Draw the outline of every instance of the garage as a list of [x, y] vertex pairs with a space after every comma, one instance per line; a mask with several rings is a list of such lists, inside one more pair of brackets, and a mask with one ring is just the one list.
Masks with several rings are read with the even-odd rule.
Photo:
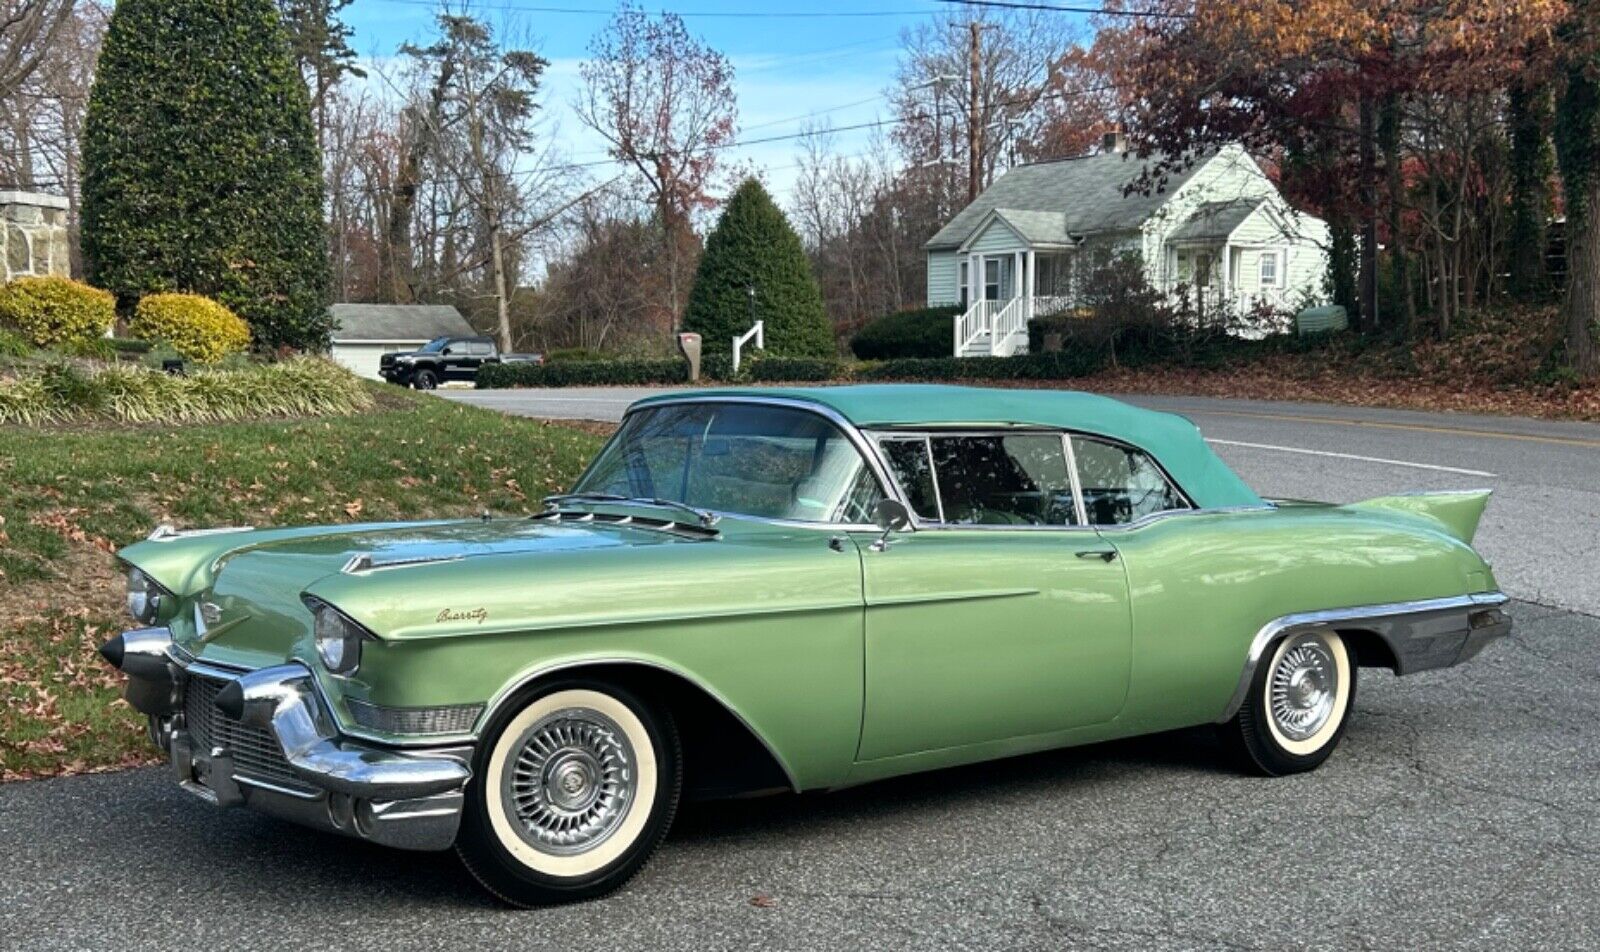
[[331, 358], [360, 376], [379, 380], [379, 363], [383, 354], [414, 351], [434, 338], [442, 336], [473, 336], [477, 333], [453, 305], [434, 305], [334, 304], [330, 310], [334, 322], [331, 351]]

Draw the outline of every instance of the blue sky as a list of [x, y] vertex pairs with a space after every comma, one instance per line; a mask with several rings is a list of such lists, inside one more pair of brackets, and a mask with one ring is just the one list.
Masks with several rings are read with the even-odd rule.
[[[647, 13], [667, 9], [682, 15], [690, 31], [731, 58], [735, 68], [741, 139], [780, 136], [800, 131], [809, 114], [838, 127], [873, 121], [888, 115], [882, 96], [894, 73], [902, 30], [958, 8], [928, 0], [771, 0], [765, 3], [730, 0], [682, 0], [681, 4], [643, 3]], [[604, 157], [601, 143], [577, 122], [570, 109], [578, 84], [578, 68], [592, 36], [603, 27], [615, 6], [607, 0], [472, 0], [475, 11], [491, 23], [532, 39], [532, 45], [552, 63], [546, 78], [545, 103], [558, 128], [558, 143], [568, 159], [582, 162]], [[355, 31], [353, 46], [364, 57], [385, 59], [404, 41], [427, 39], [437, 4], [431, 0], [356, 0], [343, 15]], [[780, 200], [786, 202], [793, 182], [796, 143], [778, 142], [730, 150], [728, 160], [763, 167]], [[864, 152], [869, 145], [870, 131], [838, 132], [834, 144], [844, 154]]]

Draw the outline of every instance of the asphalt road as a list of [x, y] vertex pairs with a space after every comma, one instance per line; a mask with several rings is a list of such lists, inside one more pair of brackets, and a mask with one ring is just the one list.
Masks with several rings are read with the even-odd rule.
[[[1265, 494], [1345, 500], [1404, 490], [1484, 485], [1498, 489], [1479, 537], [1510, 594], [1517, 633], [1463, 668], [1403, 678], [1363, 671], [1354, 720], [1338, 753], [1315, 774], [1273, 781], [1240, 776], [1219, 764], [1209, 731], [1196, 730], [934, 773], [828, 794], [688, 806], [653, 864], [625, 891], [602, 902], [522, 914], [487, 903], [451, 856], [396, 854], [239, 811], [219, 812], [173, 789], [161, 769], [0, 786], [0, 949], [349, 947], [353, 949], [602, 948], [608, 949], [1025, 948], [1600, 948], [1600, 678], [1600, 427], [1312, 406], [1179, 399], [1138, 401], [1191, 414], [1236, 468]], [[614, 420], [636, 392], [448, 394], [536, 415]]]

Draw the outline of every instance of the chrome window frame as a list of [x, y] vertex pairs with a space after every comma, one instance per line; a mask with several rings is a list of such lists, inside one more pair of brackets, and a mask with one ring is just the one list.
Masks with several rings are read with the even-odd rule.
[[[1058, 435], [1063, 441], [1079, 521], [1079, 525], [985, 525], [943, 522], [942, 499], [939, 522], [921, 519], [906, 502], [913, 528], [917, 530], [1037, 531], [1116, 532], [1139, 528], [1160, 520], [1180, 516], [1274, 511], [1276, 507], [1272, 505], [1203, 508], [1196, 505], [1193, 498], [1171, 474], [1155, 455], [1130, 442], [1103, 434], [1080, 430], [1018, 424], [987, 427], [962, 426], [946, 429], [934, 427], [898, 427], [863, 430], [867, 437], [876, 445], [881, 439], [927, 440], [929, 457], [936, 489], [938, 484], [937, 467], [932, 464], [931, 439], [936, 436], [972, 436], [999, 437], [1022, 434]], [[1100, 525], [1089, 522], [1075, 452], [1072, 446], [1072, 437], [1091, 439], [1140, 453], [1150, 460], [1171, 488], [1182, 498], [1186, 507], [1152, 513], [1128, 523]], [[902, 491], [899, 500], [907, 502]], [[901, 491], [897, 481], [894, 489]]]
[[[876, 449], [853, 423], [832, 408], [803, 400], [775, 397], [697, 395], [652, 400], [628, 408], [619, 424], [618, 432], [611, 437], [585, 468], [573, 484], [574, 488], [583, 484], [595, 466], [633, 415], [667, 406], [702, 404], [738, 404], [787, 408], [812, 414], [821, 417], [845, 437], [857, 451], [873, 475], [884, 498], [898, 501], [910, 508], [897, 482], [893, 479]], [[870, 523], [824, 522], [771, 517], [753, 514], [718, 510], [706, 510], [720, 517], [751, 520], [778, 526], [835, 532], [844, 531], [879, 531], [877, 525]]]

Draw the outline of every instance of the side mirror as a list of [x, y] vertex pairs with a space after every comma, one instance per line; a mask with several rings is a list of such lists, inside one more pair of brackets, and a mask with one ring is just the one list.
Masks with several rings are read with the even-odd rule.
[[877, 527], [887, 532], [901, 531], [910, 525], [910, 514], [906, 507], [898, 501], [889, 499], [882, 499], [874, 507], [874, 521]]
[[453, 352], [453, 348], [447, 347], [441, 351], [441, 356], [450, 356]]
[[891, 543], [890, 536], [894, 533], [907, 529], [911, 523], [910, 513], [901, 502], [884, 498], [875, 505], [873, 513], [875, 524], [884, 534], [870, 546], [871, 550], [880, 552], [885, 551]]

